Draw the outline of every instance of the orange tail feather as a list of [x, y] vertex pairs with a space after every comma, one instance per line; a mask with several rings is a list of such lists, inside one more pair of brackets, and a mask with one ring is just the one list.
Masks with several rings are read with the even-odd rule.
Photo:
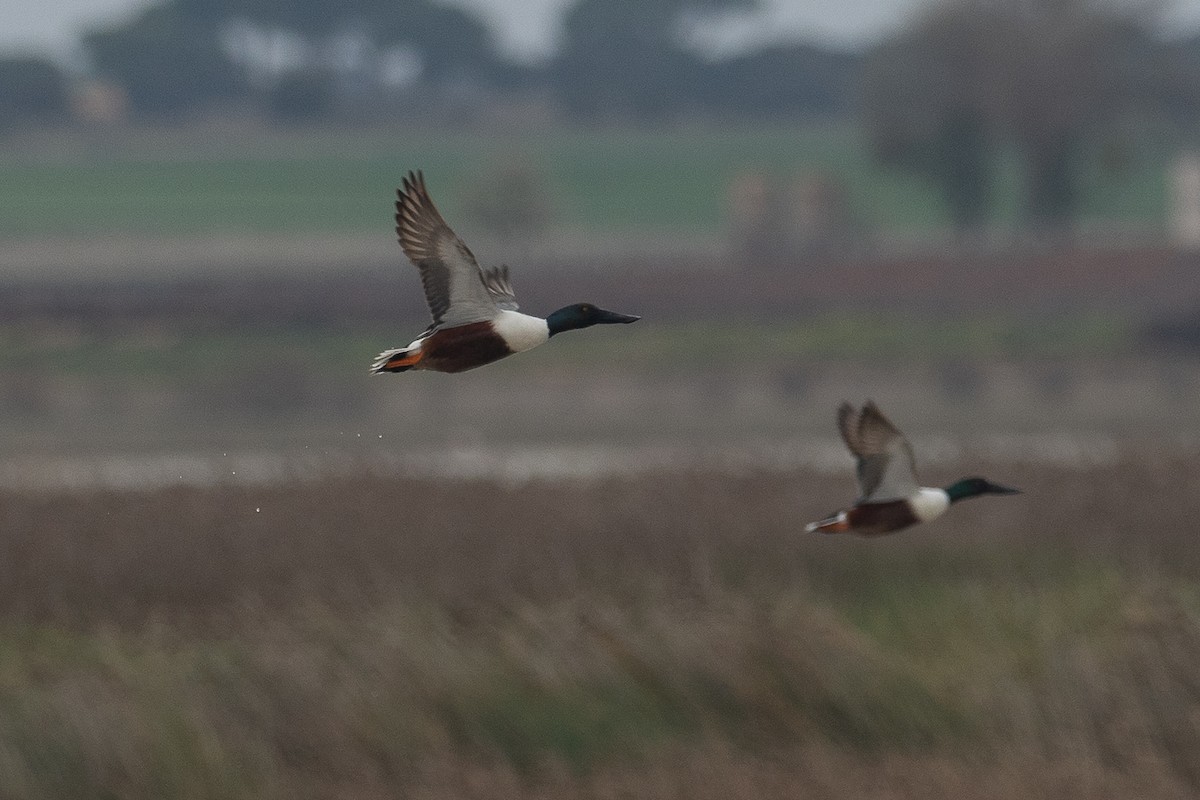
[[825, 519], [810, 523], [805, 528], [806, 532], [835, 533], [847, 532], [851, 530], [849, 519], [849, 515], [843, 511]]
[[420, 347], [406, 350], [387, 351], [379, 355], [370, 370], [375, 373], [386, 372], [402, 372], [411, 369], [417, 365], [424, 355]]

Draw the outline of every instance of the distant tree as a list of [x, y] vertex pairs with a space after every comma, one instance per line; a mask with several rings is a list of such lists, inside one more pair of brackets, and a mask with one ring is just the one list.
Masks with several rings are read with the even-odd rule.
[[434, 83], [450, 80], [470, 79], [483, 84], [492, 84], [496, 76], [507, 72], [495, 49], [491, 34], [481, 20], [460, 9], [432, 3], [410, 1], [402, 4], [381, 2], [369, 18], [382, 44], [389, 46], [404, 45], [413, 48], [421, 59], [424, 81]]
[[580, 115], [609, 115], [648, 119], [658, 117], [694, 102], [702, 67], [701, 58], [687, 47], [680, 29], [686, 13], [755, 8], [758, 0], [582, 0], [565, 15], [563, 49], [551, 67], [560, 98], [570, 112]]
[[1149, 31], [1148, 6], [1135, 0], [954, 0], [941, 4], [872, 54], [864, 71], [864, 110], [879, 153], [884, 159], [928, 174], [940, 186], [957, 224], [966, 228], [982, 220], [990, 190], [992, 152], [1003, 143], [1013, 146], [1023, 163], [1026, 181], [1026, 209], [1032, 225], [1052, 229], [1067, 226], [1078, 210], [1078, 173], [1091, 135], [1156, 96], [1159, 71], [1147, 67], [1156, 50]]
[[926, 167], [940, 188], [950, 210], [952, 220], [957, 230], [966, 231], [979, 228], [987, 216], [993, 172], [990, 156], [992, 145], [983, 115], [967, 106], [959, 106], [949, 111], [942, 119], [931, 141], [931, 156], [935, 162]]
[[25, 122], [48, 122], [64, 117], [67, 113], [69, 101], [67, 81], [61, 69], [52, 62], [43, 58], [0, 58], [0, 131]]
[[328, 116], [336, 105], [336, 82], [334, 77], [326, 71], [310, 69], [301, 69], [284, 74], [269, 90], [267, 99], [269, 111], [276, 120], [289, 123], [309, 122]]
[[243, 69], [232, 61], [222, 46], [217, 21], [170, 4], [149, 7], [130, 23], [85, 34], [84, 44], [99, 74], [112, 79], [124, 88], [135, 111], [152, 116], [168, 116], [206, 105], [224, 103], [247, 94], [248, 86]]
[[1167, 112], [1168, 118], [1190, 128], [1200, 119], [1200, 34], [1163, 42], [1157, 57], [1146, 59], [1146, 68], [1155, 71], [1153, 86], [1157, 90], [1155, 99]]
[[803, 43], [769, 46], [717, 62], [704, 62], [698, 67], [697, 100], [712, 112], [764, 118], [843, 114], [850, 110], [853, 85], [861, 65], [861, 57]]

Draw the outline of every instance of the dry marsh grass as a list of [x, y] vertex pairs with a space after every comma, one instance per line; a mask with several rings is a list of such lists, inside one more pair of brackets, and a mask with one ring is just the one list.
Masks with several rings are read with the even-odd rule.
[[171, 489], [145, 493], [10, 494], [0, 498], [0, 790], [3, 798], [312, 797], [756, 798], [869, 796], [887, 798], [1188, 797], [1200, 788], [1200, 594], [1192, 578], [1200, 560], [1192, 523], [1200, 512], [1200, 480], [1190, 459], [1143, 455], [1088, 470], [994, 463], [981, 471], [1029, 490], [1022, 498], [967, 503], [935, 526], [878, 541], [802, 536], [801, 524], [846, 498], [849, 480], [808, 474], [683, 472], [585, 482], [500, 483], [368, 477], [264, 488]]

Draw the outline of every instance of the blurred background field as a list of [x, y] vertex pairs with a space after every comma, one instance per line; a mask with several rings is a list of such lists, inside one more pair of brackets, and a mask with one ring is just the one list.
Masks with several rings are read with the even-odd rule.
[[[379, 234], [388, 217], [386, 200], [395, 189], [396, 175], [419, 166], [439, 189], [444, 213], [465, 219], [464, 199], [497, 168], [526, 169], [553, 203], [553, 225], [594, 235], [644, 231], [713, 237], [727, 223], [729, 183], [744, 172], [801, 177], [835, 176], [864, 227], [897, 237], [932, 232], [950, 224], [949, 213], [933, 186], [876, 162], [866, 132], [845, 121], [685, 124], [673, 129], [563, 129], [432, 132], [415, 122], [361, 129], [277, 132], [252, 126], [208, 132], [219, 137], [217, 145], [193, 131], [75, 134], [13, 143], [17, 152], [0, 161], [0, 224], [11, 236], [116, 234], [277, 233], [304, 235], [336, 233]], [[1088, 189], [1079, 217], [1084, 224], [1152, 227], [1166, 224], [1169, 151], [1134, 142], [1120, 171], [1093, 166], [1082, 178]], [[1019, 166], [1008, 158], [998, 177], [993, 222], [1012, 225], [1020, 219]]]
[[[88, 11], [44, 40], [16, 1], [0, 49], [0, 797], [1135, 797], [1192, 797], [1200, 784], [1200, 597], [1196, 590], [1200, 379], [1200, 3], [1000, 2], [790, 2], [351, 3], [166, 0]], [[416, 269], [403, 260], [391, 228], [395, 187], [408, 169], [423, 169], [438, 206], [484, 264], [510, 263], [523, 311], [541, 315], [577, 300], [644, 316], [638, 324], [564, 335], [545, 348], [463, 375], [367, 375], [374, 354], [409, 342], [428, 322]], [[870, 397], [911, 437], [927, 484], [983, 473], [1026, 494], [969, 502], [935, 525], [883, 540], [804, 537], [802, 526], [854, 497], [853, 465], [833, 427], [836, 404]]]

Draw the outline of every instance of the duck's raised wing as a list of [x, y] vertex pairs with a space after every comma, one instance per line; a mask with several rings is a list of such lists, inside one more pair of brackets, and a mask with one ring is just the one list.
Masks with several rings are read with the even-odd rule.
[[396, 232], [404, 253], [419, 269], [427, 302], [435, 325], [452, 326], [493, 319], [499, 310], [495, 297], [485, 284], [484, 277], [472, 252], [446, 223], [429, 196], [422, 173], [418, 171], [404, 176], [402, 188], [397, 191], [396, 212]]
[[506, 264], [485, 270], [482, 274], [484, 285], [499, 309], [515, 311], [519, 308], [510, 280], [509, 269]]
[[844, 441], [857, 460], [857, 474], [860, 487], [860, 501], [877, 502], [904, 499], [913, 495], [918, 489], [912, 449], [904, 435], [883, 415], [872, 401], [868, 401], [859, 411], [844, 402], [838, 409], [838, 427]]

